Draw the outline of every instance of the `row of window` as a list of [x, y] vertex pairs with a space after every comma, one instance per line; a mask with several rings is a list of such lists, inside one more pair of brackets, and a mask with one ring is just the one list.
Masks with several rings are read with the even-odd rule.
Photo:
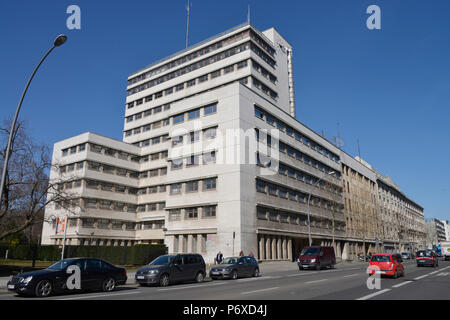
[[[190, 156], [171, 160], [171, 170], [175, 170], [183, 168], [184, 164], [188, 167], [199, 165], [201, 163], [200, 159], [200, 155], [192, 155]], [[201, 162], [205, 165], [216, 162], [216, 152], [214, 151], [210, 151], [212, 152], [208, 152], [201, 154], [203, 162]]]
[[173, 116], [173, 121], [171, 122], [175, 125], [176, 124], [182, 123], [186, 120], [194, 120], [201, 117], [201, 111], [203, 111], [203, 116], [206, 116], [217, 113], [217, 103], [213, 104], [207, 105], [203, 107], [194, 109], [187, 112], [184, 112]]
[[147, 221], [139, 223], [132, 222], [128, 222], [117, 220], [103, 219], [85, 218], [81, 218], [81, 226], [85, 228], [109, 229], [118, 230], [126, 230], [131, 231], [136, 230], [159, 229], [163, 229], [165, 224], [164, 220]]
[[[280, 152], [285, 153], [291, 157], [325, 173], [329, 173], [334, 172], [332, 175], [336, 177], [336, 178], [340, 178], [341, 175], [339, 171], [334, 169], [311, 157], [297, 149], [290, 146], [278, 140], [278, 148]], [[255, 127], [256, 139], [260, 142], [264, 142], [271, 147], [276, 144], [276, 140], [272, 139], [271, 135], [264, 132], [260, 132], [260, 130]], [[268, 158], [269, 163], [266, 165], [270, 164], [270, 160]], [[265, 165], [264, 163], [260, 163], [261, 165]]]
[[[259, 192], [302, 203], [306, 204], [308, 199], [308, 194], [295, 190], [282, 186], [272, 183], [256, 179], [256, 190]], [[343, 212], [343, 205], [336, 203], [326, 199], [311, 195], [310, 200], [310, 205], [323, 208], [329, 210], [337, 212]]]
[[[170, 110], [170, 104], [167, 104], [155, 107], [154, 107], [130, 116], [126, 117], [126, 121], [127, 123], [132, 121], [141, 119], [143, 117], [147, 117], [153, 114], [154, 115], [163, 111], [167, 111]], [[144, 98], [142, 98], [128, 103], [127, 104], [128, 109], [132, 108], [135, 106], [143, 104], [145, 98], [145, 102], [151, 101], [152, 100], [152, 96], [151, 95]]]
[[213, 128], [209, 128], [197, 131], [190, 132], [186, 134], [172, 137], [172, 145], [173, 147], [177, 146], [182, 145], [185, 143], [183, 142], [189, 143], [193, 143], [197, 142], [201, 140], [207, 140], [216, 138], [217, 134], [217, 127], [211, 127]]
[[[191, 72], [206, 66], [222, 60], [239, 53], [250, 49], [250, 42], [246, 42], [248, 43], [241, 44], [217, 54], [210, 57], [184, 67], [160, 77], [153, 80], [151, 80], [133, 88], [127, 90], [127, 96], [137, 93], [170, 80]], [[156, 94], [155, 98], [161, 97], [163, 92], [160, 92]]]
[[272, 83], [276, 84], [278, 78], [264, 68], [259, 64], [253, 60], [252, 61], [252, 67], [257, 71], [263, 76], [272, 82]]
[[78, 152], [82, 152], [86, 150], [86, 143], [82, 143], [84, 144], [81, 144], [67, 148], [62, 150], [62, 156], [66, 156], [70, 154], [74, 154]]
[[[247, 66], [248, 64], [247, 60], [245, 60], [232, 65], [216, 70], [212, 72], [176, 85], [167, 89], [149, 95], [143, 98], [138, 99], [127, 103], [127, 108], [129, 109], [134, 107], [161, 97], [166, 96], [171, 94], [185, 89], [218, 77], [241, 69]], [[145, 117], [145, 112], [149, 111], [149, 115], [153, 112], [154, 115], [156, 111], [160, 112], [163, 107], [165, 111], [170, 109], [170, 104], [165, 105], [153, 108], [144, 112]], [[127, 123], [133, 120], [127, 118]]]
[[123, 168], [111, 166], [109, 165], [96, 162], [92, 161], [87, 161], [87, 168], [88, 170], [97, 171], [104, 173], [109, 174], [126, 177], [133, 178], [137, 179], [139, 176], [139, 172]]
[[309, 147], [328, 158], [338, 163], [339, 161], [339, 157], [324, 147], [315, 142], [299, 132], [275, 117], [260, 108], [255, 106], [255, 116], [265, 121], [269, 124], [275, 127], [279, 130], [294, 138], [298, 141]]
[[171, 209], [169, 211], [169, 221], [177, 221], [182, 220], [183, 216], [185, 220], [192, 219], [198, 219], [199, 217], [206, 218], [215, 218], [217, 211], [217, 205], [208, 205], [210, 206], [194, 207], [183, 208]]
[[272, 90], [257, 79], [255, 77], [251, 77], [253, 86], [261, 91], [265, 94], [269, 96], [273, 99], [276, 100], [278, 97], [278, 93]]
[[[281, 210], [274, 209], [258, 206], [256, 214], [258, 220], [265, 220], [282, 223], [307, 226], [308, 225], [307, 214], [295, 214]], [[330, 229], [333, 227], [333, 222], [332, 220], [316, 217], [310, 216], [311, 227]], [[335, 221], [334, 225], [335, 231], [345, 231], [345, 224], [340, 222]]]
[[201, 49], [195, 51], [189, 54], [172, 61], [161, 66], [150, 70], [140, 75], [135, 77], [128, 80], [128, 86], [154, 76], [165, 71], [173, 68], [183, 64], [192, 60], [221, 48], [230, 44], [235, 43], [249, 36], [249, 31], [247, 30], [212, 44]]
[[[130, 160], [134, 162], [139, 162], [139, 156], [118, 150], [107, 147], [92, 143], [84, 143], [68, 148], [62, 150], [62, 156], [67, 156], [67, 155], [85, 151], [88, 148], [89, 151], [97, 153], [124, 160]], [[65, 170], [63, 169], [59, 168], [61, 170]]]
[[205, 178], [207, 179], [189, 181], [182, 183], [175, 183], [170, 185], [170, 193], [171, 195], [180, 194], [183, 192], [183, 185], [185, 185], [184, 191], [185, 193], [196, 192], [199, 190], [207, 191], [212, 190], [216, 190], [217, 186], [217, 179], [218, 178], [215, 177], [211, 178]]

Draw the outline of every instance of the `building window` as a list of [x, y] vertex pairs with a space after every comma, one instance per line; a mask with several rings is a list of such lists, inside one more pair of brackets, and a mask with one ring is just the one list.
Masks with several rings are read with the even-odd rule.
[[230, 65], [232, 66], [229, 66], [225, 68], [224, 69], [224, 74], [230, 73], [230, 72], [234, 71], [234, 65]]
[[182, 220], [181, 219], [181, 210], [179, 209], [173, 209], [169, 210], [169, 220], [174, 221]]
[[186, 192], [194, 192], [198, 191], [198, 181], [190, 181], [186, 183]]
[[217, 129], [218, 128], [209, 128], [204, 131], [204, 137], [207, 139], [212, 139], [216, 137]]
[[218, 70], [216, 71], [211, 73], [211, 79], [213, 79], [220, 76], [221, 74], [220, 70]]
[[203, 208], [202, 217], [207, 218], [217, 217], [216, 216], [216, 206], [206, 206], [204, 207]]
[[237, 69], [240, 69], [246, 67], [248, 64], [247, 60], [243, 61], [242, 61], [237, 64]]
[[188, 120], [191, 120], [196, 119], [200, 117], [200, 109], [195, 109], [197, 110], [193, 110], [189, 112], [188, 113]]
[[176, 86], [176, 91], [180, 91], [184, 89], [184, 83], [180, 84]]
[[186, 165], [187, 167], [194, 166], [199, 164], [199, 156], [197, 155], [193, 155], [189, 157], [187, 157], [187, 161]]
[[175, 184], [171, 184], [170, 188], [170, 192], [172, 195], [175, 194], [181, 194], [182, 189], [182, 185], [181, 183], [177, 183]]
[[183, 123], [184, 121], [184, 114], [179, 114], [181, 115], [174, 116], [173, 119], [173, 124]]
[[214, 105], [205, 106], [204, 109], [204, 114], [205, 116], [216, 113], [217, 111], [217, 104], [212, 104]]
[[203, 190], [215, 190], [216, 188], [216, 178], [208, 178], [203, 180]]
[[197, 219], [198, 217], [198, 209], [196, 208], [186, 208], [185, 211], [185, 215], [186, 219]]
[[203, 154], [203, 163], [206, 164], [211, 163], [215, 163], [216, 161], [216, 153], [215, 151], [211, 151], [211, 152]]
[[199, 79], [199, 83], [200, 83], [204, 82], [208, 80], [208, 75], [205, 75], [198, 78]]
[[183, 166], [183, 159], [175, 159], [173, 160], [172, 161], [171, 168], [172, 170], [181, 169]]
[[187, 82], [187, 87], [190, 87], [195, 85], [196, 83], [196, 79], [194, 79]]

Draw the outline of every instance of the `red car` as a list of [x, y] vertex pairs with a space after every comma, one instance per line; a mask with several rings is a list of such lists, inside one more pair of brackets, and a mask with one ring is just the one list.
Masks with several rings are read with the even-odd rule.
[[391, 277], [397, 278], [400, 276], [404, 276], [405, 272], [404, 267], [402, 263], [403, 261], [399, 255], [395, 254], [373, 254], [371, 258], [369, 268], [368, 266], [367, 272], [371, 275], [376, 273], [382, 275], [393, 276]]

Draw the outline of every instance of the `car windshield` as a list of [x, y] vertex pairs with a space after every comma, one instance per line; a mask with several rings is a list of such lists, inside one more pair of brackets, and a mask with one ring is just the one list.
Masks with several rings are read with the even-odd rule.
[[317, 255], [319, 250], [318, 248], [308, 248], [303, 250], [302, 249], [301, 255], [306, 255], [304, 256], [313, 255]]
[[390, 257], [390, 256], [379, 255], [377, 256], [372, 256], [371, 262], [391, 262]]
[[224, 258], [221, 263], [222, 264], [236, 264], [237, 262], [237, 258], [233, 257], [227, 257], [229, 258]]
[[76, 260], [74, 259], [64, 259], [66, 260], [61, 260], [49, 266], [48, 269], [55, 270], [63, 270], [68, 267], [68, 266], [73, 264]]
[[417, 254], [418, 257], [432, 257], [432, 252], [430, 251], [418, 251]]
[[157, 258], [156, 259], [149, 263], [149, 265], [168, 265], [174, 258], [174, 256], [161, 256]]

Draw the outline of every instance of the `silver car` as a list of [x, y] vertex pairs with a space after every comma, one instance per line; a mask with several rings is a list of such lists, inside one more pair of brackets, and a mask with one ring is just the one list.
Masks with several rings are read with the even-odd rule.
[[258, 277], [260, 274], [259, 265], [255, 258], [248, 256], [241, 257], [232, 257], [224, 258], [220, 264], [215, 266], [211, 268], [210, 273], [210, 279], [236, 279], [239, 277]]

